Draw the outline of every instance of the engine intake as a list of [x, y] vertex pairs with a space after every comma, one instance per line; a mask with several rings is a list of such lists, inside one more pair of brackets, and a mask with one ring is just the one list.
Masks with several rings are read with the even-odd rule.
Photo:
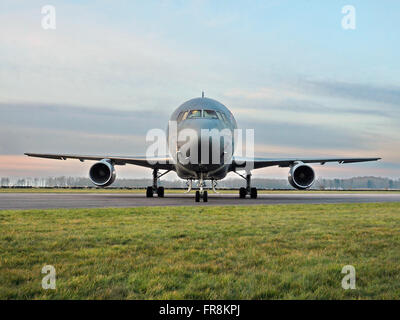
[[296, 189], [302, 190], [310, 188], [313, 184], [315, 180], [315, 175], [314, 170], [310, 166], [303, 163], [298, 163], [291, 167], [288, 176], [289, 183]]
[[93, 184], [100, 187], [105, 187], [110, 185], [114, 182], [116, 178], [116, 174], [114, 166], [111, 164], [109, 160], [101, 160], [93, 165], [90, 169], [89, 174], [89, 176]]

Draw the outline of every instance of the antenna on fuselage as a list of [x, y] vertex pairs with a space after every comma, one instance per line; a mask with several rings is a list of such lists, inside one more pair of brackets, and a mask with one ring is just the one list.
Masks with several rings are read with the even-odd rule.
[[204, 98], [204, 91], [202, 91], [202, 98]]

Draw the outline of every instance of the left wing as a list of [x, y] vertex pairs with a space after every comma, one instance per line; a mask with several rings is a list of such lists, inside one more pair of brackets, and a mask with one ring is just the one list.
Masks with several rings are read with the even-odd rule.
[[172, 158], [168, 157], [155, 157], [151, 158], [143, 157], [131, 157], [109, 156], [106, 155], [102, 156], [78, 155], [70, 154], [49, 154], [29, 153], [25, 153], [27, 156], [43, 158], [63, 160], [70, 159], [78, 159], [82, 162], [85, 160], [90, 160], [99, 161], [103, 159], [107, 159], [111, 160], [114, 165], [120, 165], [131, 164], [149, 168], [156, 169], [175, 170]]
[[292, 165], [297, 162], [310, 163], [319, 163], [322, 165], [328, 162], [337, 162], [341, 164], [346, 163], [366, 162], [371, 161], [376, 161], [382, 159], [378, 157], [372, 158], [297, 158], [279, 159], [257, 158], [252, 159], [246, 158], [234, 157], [232, 162], [231, 169], [232, 170], [248, 167], [255, 169], [272, 166], [287, 167]]

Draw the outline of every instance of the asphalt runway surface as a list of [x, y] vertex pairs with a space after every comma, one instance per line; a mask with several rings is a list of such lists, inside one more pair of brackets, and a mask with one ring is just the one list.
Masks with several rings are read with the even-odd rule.
[[0, 210], [11, 209], [45, 209], [68, 208], [96, 208], [119, 207], [162, 206], [190, 206], [251, 205], [292, 204], [323, 204], [356, 203], [393, 202], [400, 202], [400, 193], [396, 194], [374, 193], [310, 193], [259, 194], [257, 199], [239, 199], [238, 194], [209, 194], [209, 201], [206, 203], [202, 202], [196, 203], [194, 200], [194, 194], [185, 194], [181, 193], [171, 194], [166, 194], [164, 198], [146, 198], [144, 194], [108, 193], [0, 193]]

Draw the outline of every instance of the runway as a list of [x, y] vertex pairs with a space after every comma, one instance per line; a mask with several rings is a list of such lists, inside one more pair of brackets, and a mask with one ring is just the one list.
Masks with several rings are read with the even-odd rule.
[[239, 199], [238, 194], [210, 194], [208, 203], [201, 202], [195, 203], [193, 194], [166, 194], [165, 198], [147, 198], [141, 194], [111, 193], [6, 193], [0, 193], [0, 210], [11, 209], [46, 209], [69, 208], [96, 208], [119, 207], [162, 206], [210, 206], [233, 205], [260, 205], [289, 204], [319, 204], [352, 203], [396, 202], [400, 202], [400, 193], [338, 193], [311, 193], [259, 194], [258, 199]]

